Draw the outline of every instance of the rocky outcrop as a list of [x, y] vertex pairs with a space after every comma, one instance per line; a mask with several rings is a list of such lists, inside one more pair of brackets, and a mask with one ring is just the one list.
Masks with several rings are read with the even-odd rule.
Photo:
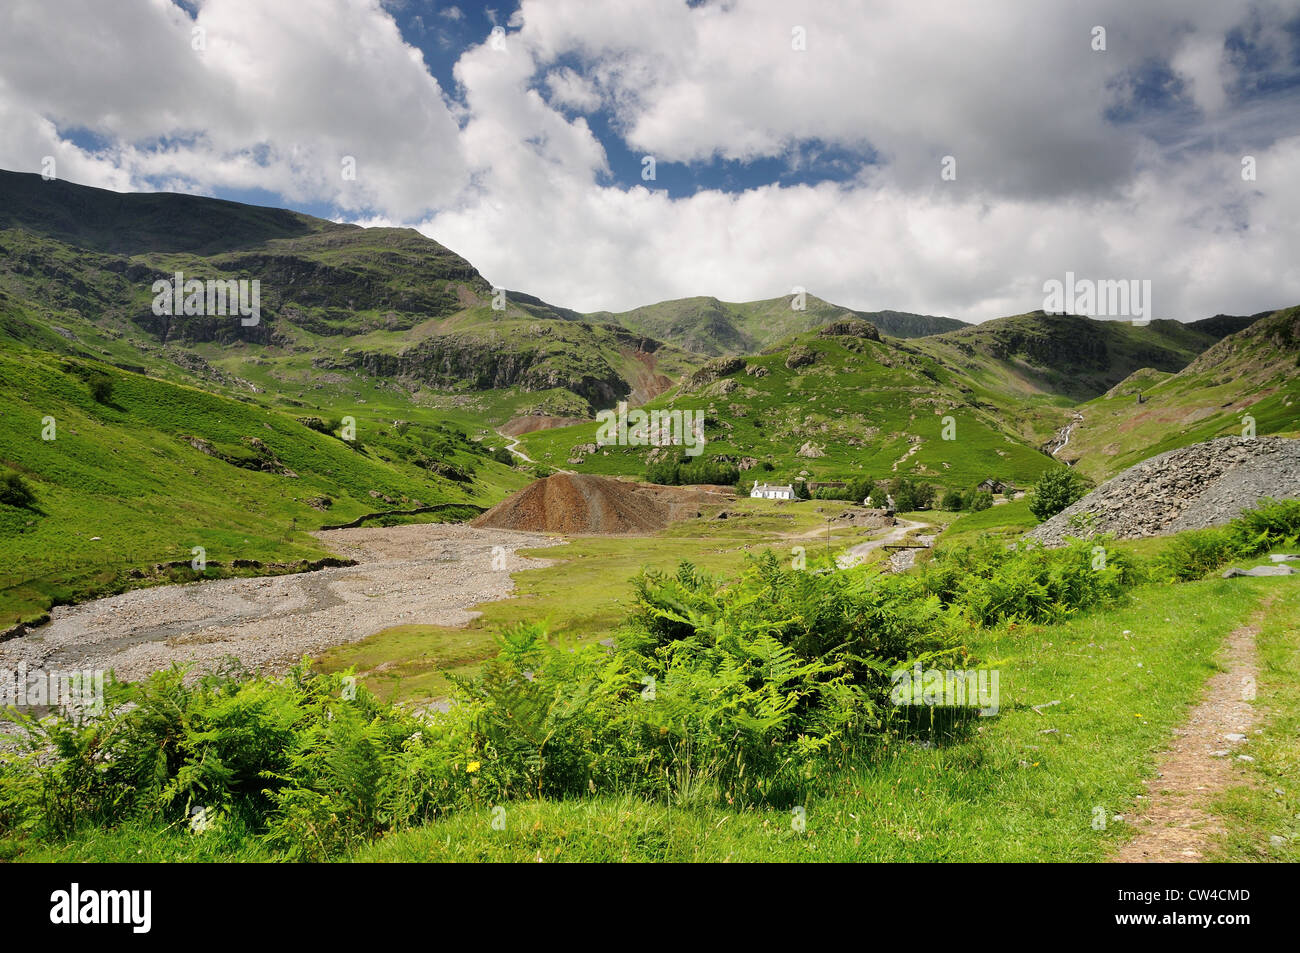
[[796, 344], [789, 349], [785, 362], [786, 369], [795, 369], [802, 366], [813, 364], [817, 358], [817, 352], [801, 345]]
[[319, 369], [360, 369], [373, 376], [389, 378], [407, 377], [435, 387], [452, 388], [468, 385], [476, 390], [518, 387], [525, 391], [538, 392], [562, 387], [587, 400], [592, 407], [611, 407], [631, 392], [631, 385], [598, 353], [588, 353], [579, 358], [555, 348], [459, 335], [439, 335], [397, 353], [358, 351], [349, 353], [340, 358], [317, 358], [312, 365]]
[[709, 360], [685, 379], [684, 390], [689, 391], [694, 391], [722, 378], [746, 369], [746, 363], [744, 359], [737, 357], [720, 357]]
[[1125, 540], [1226, 524], [1265, 497], [1300, 498], [1300, 441], [1276, 437], [1243, 438], [1226, 437], [1163, 453], [1127, 469], [1025, 536], [1052, 546], [1063, 544], [1067, 536], [1086, 537], [1107, 532]]
[[848, 319], [835, 321], [823, 327], [818, 333], [821, 338], [840, 336], [860, 338], [877, 341], [881, 340], [880, 333], [874, 325], [867, 321], [859, 319]]

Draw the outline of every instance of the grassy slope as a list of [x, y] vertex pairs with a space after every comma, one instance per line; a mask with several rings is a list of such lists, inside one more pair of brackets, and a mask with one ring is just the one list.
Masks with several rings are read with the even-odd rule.
[[1157, 320], [1142, 328], [1123, 321], [1096, 320], [1072, 315], [1052, 315], [1036, 312], [987, 321], [979, 325], [911, 342], [916, 348], [968, 373], [977, 383], [1003, 394], [1030, 397], [1045, 395], [1063, 398], [1062, 403], [1094, 398], [1139, 369], [1149, 367], [1167, 371], [1178, 371], [1216, 341], [1214, 336], [1174, 321]]
[[[990, 476], [1027, 484], [1052, 464], [1050, 459], [1025, 443], [1017, 431], [1003, 423], [1004, 417], [968, 388], [962, 377], [936, 361], [895, 343], [805, 334], [789, 343], [817, 353], [816, 363], [792, 369], [786, 367], [790, 346], [746, 360], [749, 368], [766, 370], [765, 377], [737, 370], [725, 379], [690, 390], [685, 387], [649, 403], [646, 408], [707, 409], [719, 423], [706, 429], [706, 454], [753, 458], [773, 464], [774, 471], [751, 470], [745, 477], [784, 482], [803, 470], [814, 480], [864, 474], [878, 480], [904, 474], [963, 490]], [[524, 437], [524, 449], [529, 455], [552, 466], [567, 468], [573, 447], [595, 441], [596, 423], [539, 431]], [[607, 447], [577, 467], [583, 472], [642, 475], [646, 448]], [[956, 440], [942, 440], [943, 418], [951, 414], [956, 422]], [[798, 457], [796, 452], [809, 441], [826, 452], [821, 458]], [[920, 448], [905, 459], [914, 438]]]
[[[1300, 308], [1288, 308], [1251, 325], [1247, 330], [1224, 340], [1177, 374], [1118, 387], [1113, 395], [1096, 398], [1078, 408], [1084, 417], [1061, 457], [1075, 461], [1080, 472], [1102, 479], [1156, 454], [1212, 438], [1243, 433], [1243, 414], [1254, 416], [1256, 434], [1300, 435], [1300, 331]], [[1139, 405], [1131, 388], [1141, 383], [1145, 402]]]
[[[212, 563], [248, 559], [272, 562], [322, 556], [325, 551], [306, 531], [376, 511], [451, 502], [487, 505], [526, 481], [523, 476], [478, 454], [479, 448], [437, 428], [433, 417], [397, 435], [383, 418], [357, 411], [357, 445], [316, 432], [277, 410], [98, 365], [114, 382], [109, 402], [95, 402], [82, 378], [65, 370], [63, 359], [40, 352], [8, 347], [0, 352], [0, 462], [22, 474], [37, 495], [34, 509], [0, 505], [0, 623], [5, 625], [39, 616], [50, 604], [115, 590], [129, 583], [126, 572], [158, 562], [189, 561], [192, 546], [204, 546]], [[429, 440], [457, 450], [438, 459], [478, 471], [479, 480], [472, 486], [437, 477], [406, 459]], [[247, 439], [258, 438], [295, 477], [240, 467], [194, 448], [190, 436], [207, 441], [217, 453], [236, 459], [255, 455]], [[57, 440], [42, 440], [42, 419], [55, 418]], [[328, 496], [334, 504], [324, 511], [309, 506], [307, 500]], [[370, 496], [372, 490], [394, 499], [391, 505]]]

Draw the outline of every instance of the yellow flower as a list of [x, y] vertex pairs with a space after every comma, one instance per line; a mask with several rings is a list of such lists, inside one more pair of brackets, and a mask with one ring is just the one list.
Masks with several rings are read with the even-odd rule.
[[466, 769], [467, 773], [476, 773], [480, 768], [482, 764], [478, 761], [473, 761], [468, 764]]

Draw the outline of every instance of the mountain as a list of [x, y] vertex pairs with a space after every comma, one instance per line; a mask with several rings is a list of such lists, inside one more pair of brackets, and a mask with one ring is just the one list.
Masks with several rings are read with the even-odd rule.
[[1251, 321], [1245, 328], [1222, 339], [1175, 373], [1165, 375], [1142, 370], [1103, 395], [1080, 405], [1075, 412], [1082, 415], [1059, 458], [1092, 477], [1105, 477], [1159, 453], [1222, 436], [1243, 435], [1251, 422], [1257, 435], [1300, 436], [1300, 307], [1291, 307]]
[[[901, 338], [917, 337], [965, 327], [964, 322], [949, 318], [894, 311], [859, 311], [832, 304], [812, 295], [806, 295], [797, 303], [794, 294], [783, 297], [752, 302], [730, 303], [711, 297], [696, 297], [670, 300], [620, 313], [600, 312], [583, 315], [583, 320], [613, 323], [673, 344], [687, 351], [710, 356], [755, 353], [797, 333], [809, 331], [838, 320], [856, 318], [871, 321], [882, 333]], [[803, 309], [796, 310], [795, 303], [803, 304]]]
[[1273, 313], [1271, 310], [1248, 316], [1242, 316], [1221, 314], [1187, 323], [1186, 327], [1211, 335], [1218, 340], [1245, 329], [1257, 321]]
[[[200, 378], [257, 392], [296, 395], [322, 389], [333, 398], [356, 398], [372, 386], [396, 387], [415, 397], [424, 391], [449, 392], [496, 423], [528, 412], [585, 416], [620, 399], [642, 400], [663, 390], [701, 359], [622, 326], [588, 322], [525, 293], [496, 291], [467, 260], [411, 229], [344, 226], [292, 212], [184, 195], [127, 195], [3, 171], [0, 184], [0, 335], [66, 353], [75, 353], [187, 382]], [[249, 325], [227, 317], [155, 315], [152, 284], [179, 272], [189, 279], [256, 279], [260, 284], [261, 320]]]
[[[905, 476], [964, 490], [989, 477], [1026, 485], [1053, 464], [998, 406], [978, 396], [961, 374], [903, 341], [883, 338], [870, 323], [854, 318], [794, 336], [758, 355], [715, 358], [683, 380], [676, 389], [646, 404], [644, 411], [692, 410], [704, 413], [706, 444], [698, 460], [730, 463], [742, 469], [742, 479], [787, 482], [804, 473], [811, 481], [866, 476], [876, 480]], [[596, 446], [597, 424], [590, 422], [529, 433], [522, 438], [527, 455], [555, 467], [577, 467], [583, 472], [642, 476], [648, 464], [677, 451], [652, 447]]]
[[[616, 314], [583, 315], [520, 291], [499, 292], [463, 257], [413, 230], [340, 225], [297, 213], [185, 195], [127, 195], [0, 171], [0, 591], [0, 626], [38, 617], [52, 604], [187, 575], [192, 547], [203, 546], [217, 572], [294, 568], [324, 553], [310, 531], [367, 517], [393, 521], [416, 509], [433, 518], [462, 519], [529, 482], [495, 429], [522, 435], [523, 451], [544, 465], [635, 476], [671, 449], [595, 446], [594, 413], [624, 401], [651, 409], [704, 411], [708, 457], [743, 468], [746, 480], [907, 476], [961, 490], [989, 477], [1026, 484], [1054, 462], [1041, 448], [1086, 400], [1060, 457], [1089, 473], [1232, 430], [1249, 409], [1261, 435], [1295, 429], [1297, 308], [1255, 320], [1222, 315], [1188, 326], [1162, 320], [1143, 327], [1038, 312], [967, 327], [943, 317], [848, 310], [810, 296], [797, 312], [790, 297], [739, 304], [695, 297]], [[258, 281], [258, 317], [154, 313], [154, 283], [180, 273], [189, 279]]]
[[965, 329], [919, 339], [912, 346], [970, 377], [974, 383], [1005, 396], [1057, 398], [1061, 403], [1087, 400], [1102, 394], [1141, 367], [1172, 372], [1180, 370], [1218, 340], [1213, 334], [1173, 320], [1155, 320], [1144, 326], [1072, 315], [1037, 312], [991, 320]]

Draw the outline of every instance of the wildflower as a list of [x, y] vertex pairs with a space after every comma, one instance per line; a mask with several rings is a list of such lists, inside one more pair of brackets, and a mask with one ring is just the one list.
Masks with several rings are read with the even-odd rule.
[[474, 761], [467, 764], [466, 772], [471, 774], [477, 772], [481, 767], [481, 763], [478, 761]]

